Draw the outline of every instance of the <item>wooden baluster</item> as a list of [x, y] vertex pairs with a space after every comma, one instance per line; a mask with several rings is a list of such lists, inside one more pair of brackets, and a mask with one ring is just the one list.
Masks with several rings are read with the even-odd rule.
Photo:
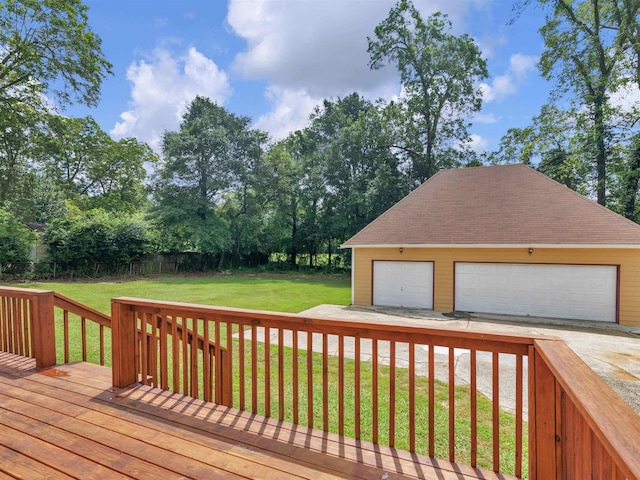
[[159, 337], [160, 359], [160, 387], [164, 390], [169, 390], [168, 365], [168, 330], [167, 319], [165, 315], [157, 315], [156, 320], [159, 324]]
[[82, 361], [85, 362], [87, 361], [87, 342], [86, 319], [83, 317], [81, 317], [81, 335], [82, 357]]
[[22, 307], [22, 299], [15, 298], [16, 320], [17, 344], [18, 348], [16, 353], [21, 356], [24, 356], [24, 349], [22, 321], [22, 314], [23, 316]]
[[270, 375], [271, 377], [270, 366], [270, 330], [267, 326], [264, 329], [264, 342], [263, 346], [264, 352], [264, 359], [265, 377], [264, 381], [265, 395], [265, 416], [269, 417], [271, 412], [271, 398], [270, 394], [271, 388]]
[[257, 414], [258, 412], [257, 382], [257, 328], [254, 324], [251, 327], [251, 366], [252, 372], [251, 379], [252, 401], [252, 413]]
[[435, 358], [434, 354], [435, 346], [432, 344], [428, 344], [428, 394], [429, 397], [428, 406], [429, 427], [428, 432], [429, 446], [428, 448], [430, 457], [434, 457], [435, 445]]
[[279, 420], [284, 421], [284, 416], [285, 405], [284, 398], [284, 337], [283, 339], [284, 332], [282, 328], [278, 328], [278, 404], [279, 408], [278, 415]]
[[182, 346], [182, 393], [185, 395], [189, 395], [190, 390], [189, 387], [189, 371], [190, 373], [189, 364], [189, 355], [188, 351], [189, 347], [188, 334], [188, 318], [185, 316], [183, 316], [181, 326], [182, 336], [181, 334]]
[[180, 390], [180, 338], [178, 332], [178, 325], [179, 317], [173, 316], [171, 319], [170, 329], [171, 327], [171, 338], [172, 360], [172, 385], [174, 393], [178, 393]]
[[396, 402], [396, 341], [390, 341], [390, 370], [389, 393], [389, 446], [393, 448], [395, 445], [395, 424]]
[[345, 382], [344, 377], [344, 336], [339, 334], [338, 339], [338, 421], [339, 435], [344, 436], [344, 414], [345, 410], [344, 385]]
[[478, 446], [477, 439], [477, 350], [470, 350], [470, 412], [471, 417], [470, 419], [471, 425], [470, 424], [471, 435], [471, 450], [470, 454], [471, 466], [476, 469], [477, 465], [477, 450]]
[[314, 421], [313, 402], [313, 336], [312, 332], [308, 332], [307, 335], [307, 418], [307, 422], [308, 427], [313, 428]]
[[104, 325], [100, 324], [102, 325], [99, 325], [99, 338], [100, 360], [100, 365], [104, 366], [105, 364], [105, 350]]
[[140, 349], [141, 365], [141, 382], [145, 385], [149, 385], [149, 380], [148, 378], [149, 374], [148, 370], [149, 366], [149, 339], [147, 329], [147, 315], [144, 313], [140, 315], [140, 330], [139, 330], [141, 350]]
[[199, 383], [198, 364], [198, 319], [194, 317], [191, 320], [190, 343], [190, 391], [189, 395], [194, 398], [198, 398]]
[[223, 372], [221, 384], [223, 390], [222, 393], [222, 404], [233, 408], [233, 324], [226, 322], [227, 347], [226, 351], [222, 351], [222, 372]]
[[322, 335], [322, 391], [323, 425], [323, 430], [328, 433], [329, 427], [329, 417], [328, 388], [328, 335], [324, 332]]
[[70, 350], [69, 327], [69, 313], [66, 309], [63, 312], [63, 324], [64, 346], [64, 364], [69, 363], [70, 359]]
[[519, 354], [516, 357], [516, 412], [515, 410], [516, 420], [515, 447], [515, 474], [518, 478], [522, 477], [522, 460], [523, 438], [523, 356]]
[[409, 366], [408, 364], [409, 370], [408, 374], [409, 376], [409, 407], [409, 449], [411, 453], [415, 453], [416, 449], [416, 438], [415, 423], [416, 419], [415, 412], [415, 375], [416, 377], [415, 368], [415, 343], [409, 343]]
[[448, 352], [448, 360], [449, 386], [448, 384], [449, 397], [448, 401], [449, 405], [449, 462], [455, 462], [455, 448], [456, 444], [455, 439], [455, 352], [453, 347], [449, 347]]
[[292, 342], [292, 353], [293, 375], [293, 423], [297, 425], [299, 421], [299, 364], [298, 360], [299, 354], [299, 348], [298, 341], [299, 331], [293, 329], [292, 334], [293, 335]]
[[378, 407], [378, 339], [372, 339], [372, 415], [372, 443], [378, 443], [379, 416]]
[[238, 342], [238, 354], [239, 376], [239, 380], [240, 384], [239, 389], [239, 410], [245, 410], [245, 342], [245, 338], [244, 334], [245, 330], [243, 323], [238, 326], [238, 333], [239, 337]]
[[30, 326], [31, 304], [31, 300], [27, 298], [23, 298], [23, 308], [22, 327], [25, 337], [24, 336], [25, 350], [25, 356], [29, 357], [33, 356], [31, 328]]
[[[203, 377], [204, 375], [203, 384], [204, 401], [212, 402], [213, 386], [213, 381], [212, 383], [213, 373], [211, 370], [211, 351], [209, 343], [209, 321], [205, 319], [204, 324], [202, 356], [203, 356]], [[215, 402], [219, 404], [221, 399], [219, 392], [219, 378], [216, 374], [215, 381]], [[217, 375], [218, 369], [218, 362], [216, 358], [216, 368], [214, 369]], [[214, 351], [219, 348], [217, 344]]]
[[361, 383], [361, 363], [360, 358], [361, 352], [360, 337], [356, 336], [354, 338], [355, 345], [354, 360], [354, 398], [355, 410], [354, 414], [355, 418], [355, 439], [360, 441], [361, 435], [361, 401], [360, 397]]
[[499, 352], [493, 352], [492, 371], [492, 405], [493, 409], [492, 416], [493, 464], [493, 469], [495, 473], [500, 471], [500, 402], [499, 381]]

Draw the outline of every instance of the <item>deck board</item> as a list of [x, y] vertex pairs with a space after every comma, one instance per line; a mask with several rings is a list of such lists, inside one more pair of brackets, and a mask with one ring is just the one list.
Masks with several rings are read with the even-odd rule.
[[115, 389], [111, 387], [111, 369], [85, 363], [74, 363], [36, 372], [33, 361], [5, 353], [0, 353], [0, 456], [0, 478], [262, 478], [266, 479], [415, 478], [448, 480], [481, 478], [494, 479], [506, 477], [424, 457], [254, 415], [144, 386]]

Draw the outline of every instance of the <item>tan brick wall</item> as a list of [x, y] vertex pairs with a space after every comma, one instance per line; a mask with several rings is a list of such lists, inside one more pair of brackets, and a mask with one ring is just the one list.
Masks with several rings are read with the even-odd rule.
[[454, 261], [479, 262], [534, 263], [565, 264], [612, 265], [620, 265], [619, 306], [619, 321], [621, 325], [640, 326], [640, 249], [582, 249], [536, 248], [530, 256], [527, 248], [450, 248], [434, 249], [405, 247], [401, 254], [398, 248], [355, 248], [353, 254], [353, 296], [355, 305], [372, 305], [372, 261], [377, 260], [390, 260], [405, 261], [418, 260], [434, 262], [434, 310], [446, 312], [452, 310], [454, 301]]

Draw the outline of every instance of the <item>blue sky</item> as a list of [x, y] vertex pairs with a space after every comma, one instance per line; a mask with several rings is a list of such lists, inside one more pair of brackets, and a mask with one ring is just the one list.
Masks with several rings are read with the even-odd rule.
[[[396, 96], [400, 92], [396, 71], [391, 67], [377, 72], [369, 71], [366, 36], [372, 36], [376, 25], [386, 17], [395, 0], [170, 0], [86, 0], [91, 28], [102, 38], [104, 53], [113, 65], [114, 75], [103, 84], [101, 102], [97, 108], [71, 107], [64, 114], [78, 116], [92, 115], [114, 138], [134, 136], [158, 149], [162, 131], [178, 129], [180, 116], [195, 95], [208, 96], [236, 114], [250, 116], [255, 126], [269, 132], [274, 139], [283, 138], [288, 132], [304, 127], [312, 108], [326, 98], [337, 98], [355, 91], [372, 100]], [[483, 87], [485, 102], [470, 131], [476, 151], [493, 150], [508, 128], [526, 126], [548, 97], [550, 85], [540, 77], [536, 63], [544, 47], [538, 31], [544, 20], [543, 12], [531, 7], [511, 26], [513, 2], [505, 0], [413, 0], [424, 17], [436, 11], [448, 13], [455, 33], [468, 33], [476, 40], [488, 61], [490, 77]]]

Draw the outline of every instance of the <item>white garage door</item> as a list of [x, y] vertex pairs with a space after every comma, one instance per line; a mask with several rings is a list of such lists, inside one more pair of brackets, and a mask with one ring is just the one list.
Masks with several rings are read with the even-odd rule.
[[611, 266], [505, 264], [456, 263], [455, 272], [455, 310], [559, 318], [592, 320], [612, 322], [616, 321], [617, 277], [617, 267]]
[[423, 308], [433, 309], [433, 262], [373, 261], [373, 305]]

